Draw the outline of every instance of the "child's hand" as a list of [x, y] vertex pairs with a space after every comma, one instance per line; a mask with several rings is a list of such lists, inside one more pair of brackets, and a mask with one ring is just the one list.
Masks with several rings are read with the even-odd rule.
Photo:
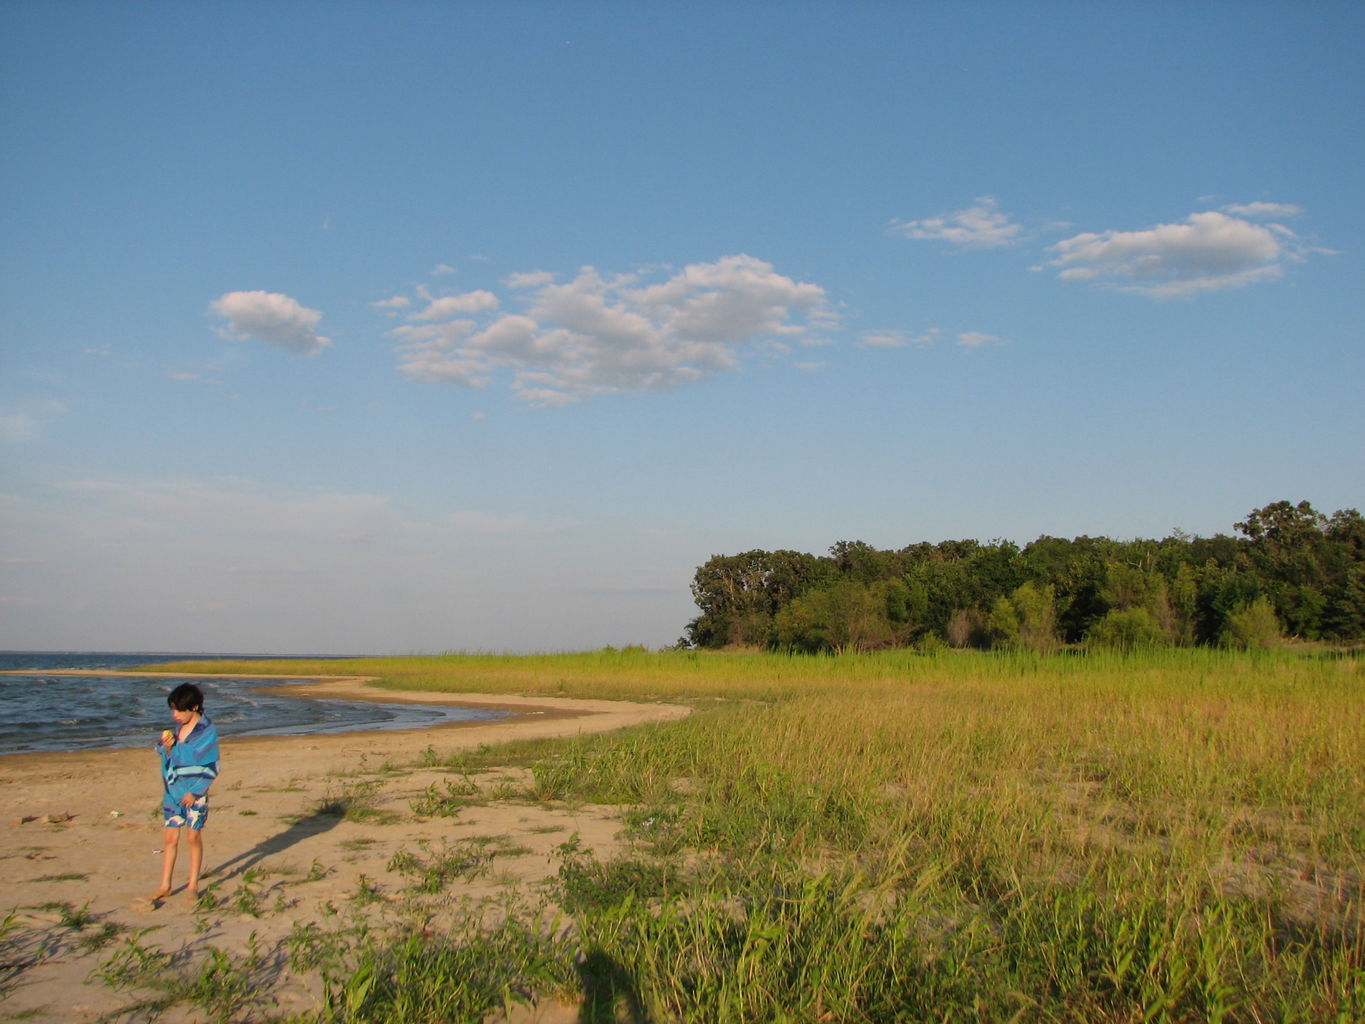
[[161, 738], [162, 745], [168, 750], [174, 745], [175, 739], [175, 735], [173, 731], [169, 729], [163, 731]]
[[192, 793], [186, 793], [181, 800], [182, 804], [187, 807], [191, 807], [196, 801], [196, 796]]

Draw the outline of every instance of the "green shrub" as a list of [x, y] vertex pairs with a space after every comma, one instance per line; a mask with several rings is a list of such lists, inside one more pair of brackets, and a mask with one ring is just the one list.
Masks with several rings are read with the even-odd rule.
[[1241, 650], [1273, 647], [1283, 641], [1283, 633], [1270, 600], [1262, 595], [1254, 601], [1240, 607], [1228, 616], [1227, 624], [1220, 640], [1223, 646]]
[[1152, 613], [1142, 606], [1110, 610], [1087, 634], [1087, 643], [1091, 646], [1128, 651], [1169, 645], [1169, 637]]

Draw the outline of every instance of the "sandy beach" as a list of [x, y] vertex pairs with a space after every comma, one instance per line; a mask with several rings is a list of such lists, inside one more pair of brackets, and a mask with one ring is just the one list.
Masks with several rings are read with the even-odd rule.
[[[428, 908], [433, 919], [440, 917], [442, 901], [488, 896], [509, 885], [536, 886], [557, 869], [553, 850], [575, 833], [586, 847], [606, 854], [617, 845], [618, 808], [543, 804], [523, 795], [528, 772], [505, 768], [471, 778], [486, 799], [451, 816], [424, 816], [413, 809], [424, 793], [465, 779], [440, 763], [456, 752], [515, 739], [573, 736], [680, 718], [688, 709], [675, 705], [480, 694], [405, 693], [374, 688], [362, 677], [290, 685], [289, 694], [300, 697], [466, 705], [507, 711], [511, 717], [494, 722], [450, 723], [418, 730], [355, 732], [293, 737], [225, 738], [205, 839], [205, 886], [214, 905], [193, 911], [180, 891], [157, 904], [146, 899], [157, 887], [161, 861], [160, 781], [152, 749], [0, 755], [0, 916], [15, 911], [0, 971], [3, 1016], [55, 1023], [96, 1021], [133, 1001], [89, 975], [135, 930], [154, 928], [145, 941], [168, 951], [212, 948], [243, 950], [253, 932], [258, 943], [279, 944], [297, 923], [333, 917], [367, 886], [385, 901], [397, 902], [405, 881], [388, 867], [398, 851], [418, 854], [470, 841], [489, 851], [490, 870], [444, 894]], [[316, 1005], [316, 981], [286, 971], [277, 971], [260, 1000], [264, 1015], [305, 1011]], [[361, 792], [371, 813], [362, 817], [319, 812], [327, 802]], [[567, 1008], [546, 1007], [525, 1020], [575, 1019]], [[182, 851], [176, 879], [183, 887], [186, 854]], [[169, 1012], [161, 1020], [194, 1019]]]

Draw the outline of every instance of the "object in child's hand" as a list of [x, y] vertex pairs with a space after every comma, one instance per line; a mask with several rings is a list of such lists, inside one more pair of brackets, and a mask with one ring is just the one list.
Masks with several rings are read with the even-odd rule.
[[163, 730], [162, 737], [161, 737], [163, 745], [171, 745], [174, 741], [174, 732], [169, 729]]

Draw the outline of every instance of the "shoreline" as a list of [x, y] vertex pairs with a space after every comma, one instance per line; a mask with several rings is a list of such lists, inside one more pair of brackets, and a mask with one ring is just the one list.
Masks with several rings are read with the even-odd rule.
[[[494, 720], [443, 721], [404, 729], [359, 727], [342, 731], [277, 735], [248, 735], [220, 737], [222, 750], [269, 748], [302, 743], [321, 752], [368, 753], [381, 746], [409, 747], [413, 737], [456, 731], [469, 734], [457, 747], [461, 749], [524, 738], [548, 738], [613, 730], [650, 721], [670, 720], [684, 716], [691, 710], [682, 705], [653, 704], [580, 698], [528, 697], [520, 695], [391, 690], [369, 686], [376, 676], [259, 676], [250, 674], [172, 673], [89, 670], [63, 670], [44, 673], [53, 675], [195, 678], [267, 679], [272, 682], [254, 689], [260, 692], [306, 699], [441, 706], [462, 706], [505, 713], [506, 717]], [[0, 752], [0, 796], [16, 781], [11, 772], [99, 760], [117, 761], [132, 755], [143, 761], [147, 750], [140, 746], [62, 751]], [[562, 728], [555, 724], [581, 718], [596, 718], [575, 729]], [[274, 685], [275, 680], [308, 680], [312, 685]], [[0, 675], [28, 675], [32, 672], [3, 670]]]
[[[457, 704], [508, 711], [509, 717], [491, 721], [446, 722], [414, 728], [297, 735], [222, 737], [221, 772], [212, 792], [205, 842], [204, 883], [217, 905], [190, 913], [180, 892], [160, 904], [147, 901], [161, 873], [160, 775], [151, 747], [0, 754], [0, 919], [15, 911], [13, 939], [25, 948], [55, 951], [25, 967], [5, 995], [6, 1011], [43, 1024], [95, 1022], [130, 1001], [91, 978], [91, 971], [114, 949], [85, 950], [56, 907], [80, 908], [90, 921], [128, 933], [155, 926], [157, 946], [169, 950], [193, 948], [208, 927], [216, 947], [241, 952], [256, 934], [262, 942], [283, 943], [294, 924], [327, 919], [368, 883], [385, 893], [379, 908], [399, 904], [405, 880], [392, 869], [392, 857], [462, 842], [500, 842], [511, 852], [499, 859], [499, 878], [534, 888], [554, 873], [557, 845], [576, 834], [586, 847], [608, 854], [619, 845], [620, 809], [537, 800], [531, 771], [517, 767], [492, 768], [472, 775], [485, 797], [455, 812], [417, 812], [424, 798], [470, 781], [449, 763], [459, 752], [516, 740], [570, 737], [680, 719], [691, 712], [687, 705], [492, 694], [377, 690], [362, 677], [314, 679], [313, 684], [286, 688], [292, 696], [396, 703]], [[307, 978], [281, 978], [270, 994], [279, 1009], [307, 1010], [319, 994]], [[374, 802], [374, 817], [356, 817], [324, 809], [357, 793]], [[285, 910], [242, 912], [235, 908], [253, 888], [266, 892]], [[458, 895], [491, 899], [498, 890], [492, 877], [460, 885]], [[175, 885], [183, 887], [186, 867], [181, 859]]]
[[[348, 736], [370, 732], [394, 734], [500, 724], [534, 716], [556, 719], [611, 712], [614, 701], [577, 701], [571, 698], [528, 698], [517, 695], [390, 690], [366, 685], [377, 680], [377, 676], [262, 675], [242, 673], [202, 673], [83, 669], [62, 669], [39, 673], [29, 670], [0, 670], [0, 676], [49, 675], [53, 676], [188, 679], [240, 679], [263, 680], [263, 685], [252, 687], [252, 692], [291, 698], [434, 707], [464, 707], [501, 713], [506, 717], [496, 720], [442, 721], [405, 728], [361, 726], [331, 731], [257, 735], [223, 736], [223, 742], [246, 743]], [[0, 771], [14, 758], [60, 756], [69, 752], [52, 749], [48, 751], [0, 751]], [[143, 750], [142, 746], [84, 748], [68, 753], [72, 756], [89, 757], [125, 751]]]

